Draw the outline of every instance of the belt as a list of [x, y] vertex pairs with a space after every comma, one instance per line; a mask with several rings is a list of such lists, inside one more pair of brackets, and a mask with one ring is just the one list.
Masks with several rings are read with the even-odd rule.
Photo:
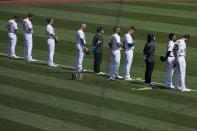
[[185, 58], [185, 55], [179, 55], [179, 57], [183, 57], [184, 56]]
[[170, 57], [175, 57], [173, 56], [167, 56]]

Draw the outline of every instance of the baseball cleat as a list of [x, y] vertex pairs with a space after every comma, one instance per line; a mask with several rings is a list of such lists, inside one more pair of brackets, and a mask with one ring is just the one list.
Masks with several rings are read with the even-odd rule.
[[192, 89], [185, 88], [180, 90], [183, 92], [190, 92], [191, 90]]

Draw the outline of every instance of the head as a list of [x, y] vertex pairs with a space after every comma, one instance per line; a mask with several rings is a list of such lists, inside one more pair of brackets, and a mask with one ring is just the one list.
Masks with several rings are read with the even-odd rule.
[[175, 41], [176, 39], [176, 35], [174, 33], [170, 33], [168, 36], [168, 37], [171, 41]]
[[97, 29], [97, 33], [102, 34], [104, 34], [104, 30], [103, 27], [98, 27]]
[[15, 22], [18, 22], [19, 18], [19, 16], [14, 16], [13, 18]]
[[133, 26], [132, 25], [129, 29], [129, 34], [132, 35], [136, 32], [136, 28]]
[[153, 42], [155, 40], [155, 36], [151, 33], [147, 35], [147, 42]]
[[32, 20], [32, 19], [34, 15], [31, 13], [30, 12], [27, 16], [28, 19], [31, 20]]
[[51, 17], [50, 17], [48, 18], [47, 19], [47, 23], [53, 25], [54, 21], [55, 20]]
[[114, 27], [114, 33], [120, 34], [121, 32], [120, 33], [120, 28], [118, 27]]
[[185, 34], [183, 37], [183, 39], [185, 42], [189, 41], [191, 36], [189, 34]]
[[81, 28], [84, 32], [87, 28], [87, 25], [86, 24], [83, 24], [82, 23]]

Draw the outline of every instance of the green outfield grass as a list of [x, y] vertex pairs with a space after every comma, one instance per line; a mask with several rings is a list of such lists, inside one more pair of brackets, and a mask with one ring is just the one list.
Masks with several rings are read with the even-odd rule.
[[[148, 88], [141, 81], [126, 82], [122, 80], [108, 81], [106, 76], [96, 76], [90, 72], [84, 73], [84, 81], [71, 81], [73, 69], [64, 67], [50, 68], [41, 62], [29, 63], [21, 59], [16, 60], [10, 59], [3, 55], [0, 55], [0, 131], [102, 131], [197, 131], [197, 92], [176, 92], [172, 90], [165, 89], [161, 86], [159, 89], [139, 90]], [[0, 7], [0, 53], [6, 54], [8, 45], [7, 32], [5, 26], [6, 22], [14, 15], [20, 15], [18, 39], [16, 50], [17, 56], [23, 56], [23, 41], [22, 20], [30, 11], [36, 15], [33, 20], [34, 28], [34, 37], [33, 58], [45, 61], [47, 53], [46, 35], [45, 31], [46, 25], [46, 18], [51, 15], [55, 20], [54, 28], [61, 41], [56, 46], [56, 50], [54, 58], [55, 63], [70, 66], [74, 66], [75, 62], [75, 38], [76, 32], [82, 23], [86, 23], [88, 27], [86, 34], [88, 47], [91, 48], [92, 39], [98, 26], [103, 26], [105, 30], [104, 41], [105, 41], [103, 62], [101, 67], [103, 72], [109, 73], [110, 57], [110, 52], [107, 43], [113, 28], [116, 23], [119, 3], [113, 2], [107, 2], [103, 3], [87, 3], [31, 6], [7, 6]], [[125, 2], [122, 6], [122, 11], [120, 14], [120, 24], [122, 36], [126, 33], [128, 28], [132, 25], [137, 28], [136, 36], [136, 43], [134, 55], [134, 59], [131, 72], [132, 77], [144, 79], [145, 66], [142, 52], [146, 39], [147, 33], [151, 32], [156, 35], [156, 64], [152, 79], [156, 82], [163, 83], [166, 69], [166, 64], [159, 61], [159, 57], [165, 54], [168, 40], [167, 35], [171, 32], [176, 33], [179, 38], [186, 33], [192, 34], [191, 40], [187, 45], [187, 70], [186, 83], [187, 87], [197, 91], [197, 78], [197, 47], [196, 43], [197, 39], [197, 3], [171, 2]], [[93, 66], [93, 55], [85, 56], [84, 63], [84, 68], [92, 70]], [[123, 51], [122, 56], [120, 70], [122, 76], [123, 64]]]

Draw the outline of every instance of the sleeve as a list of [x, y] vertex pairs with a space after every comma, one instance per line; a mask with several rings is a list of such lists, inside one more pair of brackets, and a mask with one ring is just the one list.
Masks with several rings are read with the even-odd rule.
[[115, 37], [116, 43], [120, 43], [121, 41], [119, 36], [117, 34]]
[[27, 21], [29, 22], [26, 22], [26, 25], [28, 29], [32, 28], [32, 26], [31, 22]]
[[47, 26], [47, 31], [50, 35], [54, 33], [51, 27], [49, 26]]
[[15, 26], [13, 26], [15, 31], [18, 31], [18, 27], [16, 22], [14, 25]]
[[168, 47], [168, 51], [172, 52], [174, 47], [174, 44], [173, 43], [169, 43]]
[[83, 32], [81, 31], [79, 31], [78, 34], [79, 38], [84, 40]]
[[133, 42], [132, 38], [130, 36], [126, 35], [126, 40], [128, 44], [132, 44]]

